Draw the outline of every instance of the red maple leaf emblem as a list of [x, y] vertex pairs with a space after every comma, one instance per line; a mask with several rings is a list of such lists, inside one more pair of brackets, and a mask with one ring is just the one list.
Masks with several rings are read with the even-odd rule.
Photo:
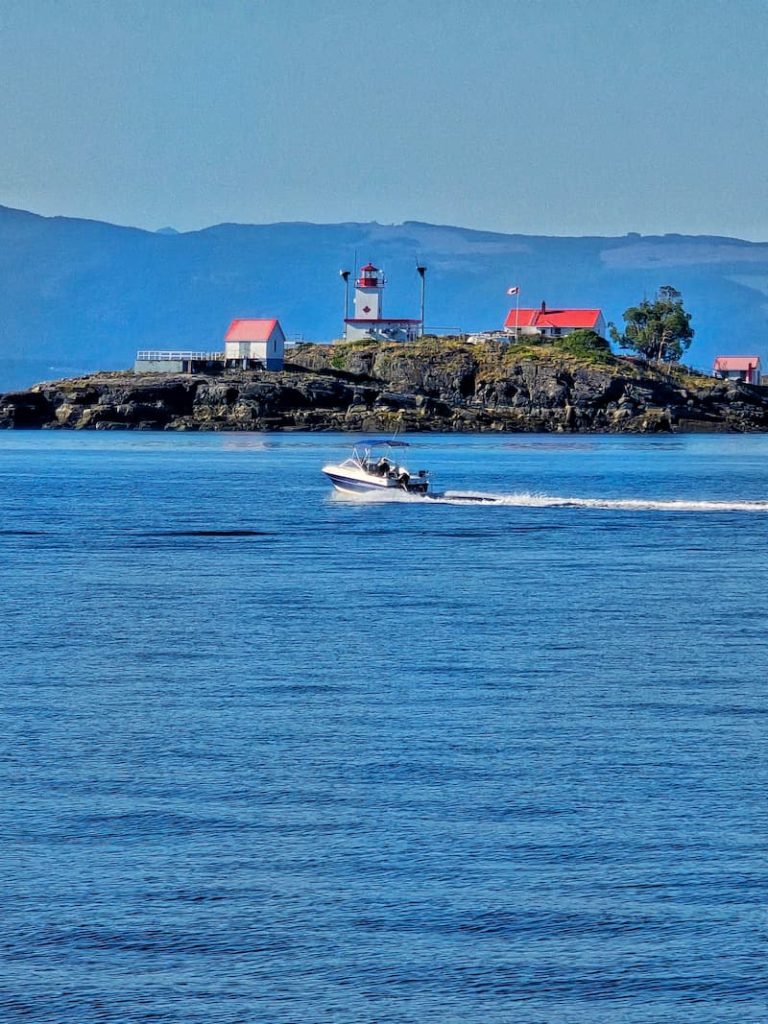
[[367, 314], [368, 313], [372, 310], [370, 308], [367, 304], [364, 308], [363, 306], [363, 312]]

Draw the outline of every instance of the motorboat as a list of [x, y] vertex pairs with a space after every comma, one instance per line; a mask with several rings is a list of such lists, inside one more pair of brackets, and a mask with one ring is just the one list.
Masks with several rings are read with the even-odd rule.
[[413, 494], [426, 495], [429, 487], [429, 473], [423, 469], [413, 473], [398, 460], [396, 450], [410, 447], [408, 442], [397, 440], [373, 439], [358, 442], [353, 448], [351, 457], [338, 464], [329, 464], [322, 467], [322, 471], [330, 480], [335, 488], [342, 493], [355, 494], [399, 490]]

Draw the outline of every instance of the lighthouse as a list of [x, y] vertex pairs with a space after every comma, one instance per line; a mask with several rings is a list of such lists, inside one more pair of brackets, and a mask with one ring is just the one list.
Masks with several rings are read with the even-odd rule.
[[383, 291], [386, 281], [384, 273], [371, 263], [370, 263], [360, 269], [360, 275], [355, 282], [354, 306], [355, 320], [379, 320], [382, 315], [382, 305]]
[[403, 318], [383, 318], [383, 291], [386, 284], [386, 278], [383, 271], [370, 262], [360, 269], [359, 275], [355, 280], [354, 303], [354, 316], [345, 318], [344, 340], [410, 341], [419, 335], [421, 328], [421, 321], [417, 319]]

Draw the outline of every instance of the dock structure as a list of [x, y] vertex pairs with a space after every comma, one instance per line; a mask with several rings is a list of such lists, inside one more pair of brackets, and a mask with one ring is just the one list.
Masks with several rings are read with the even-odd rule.
[[232, 321], [224, 339], [224, 350], [215, 351], [169, 350], [147, 349], [138, 351], [134, 364], [134, 373], [192, 373], [219, 372], [223, 369], [251, 369], [282, 370], [284, 365], [285, 336], [277, 318], [239, 318]]
[[222, 369], [225, 362], [224, 353], [181, 350], [139, 350], [134, 363], [134, 372], [140, 373], [145, 372], [185, 373], [202, 372], [208, 369]]

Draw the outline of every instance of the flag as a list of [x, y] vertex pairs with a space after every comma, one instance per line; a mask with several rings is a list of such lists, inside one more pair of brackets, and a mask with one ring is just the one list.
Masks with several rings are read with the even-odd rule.
[[507, 295], [511, 296], [519, 294], [520, 290], [520, 286], [512, 286], [507, 291]]

